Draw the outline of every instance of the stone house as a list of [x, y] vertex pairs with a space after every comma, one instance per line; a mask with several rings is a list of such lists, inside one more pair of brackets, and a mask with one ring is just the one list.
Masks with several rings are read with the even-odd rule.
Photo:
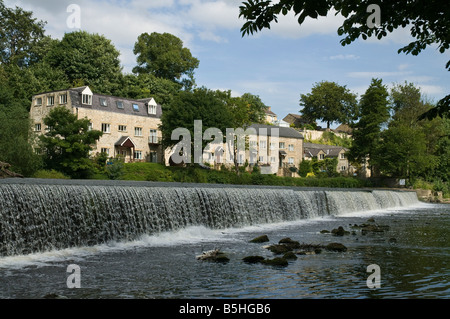
[[89, 128], [102, 131], [103, 135], [93, 147], [92, 155], [103, 152], [110, 157], [123, 156], [126, 162], [143, 161], [163, 163], [163, 152], [161, 144], [161, 133], [158, 129], [162, 112], [161, 106], [152, 98], [136, 100], [112, 96], [93, 93], [88, 86], [50, 92], [40, 93], [33, 96], [30, 112], [30, 117], [34, 124], [34, 131], [41, 134], [45, 133], [44, 119], [49, 113], [51, 109], [57, 106], [65, 106], [80, 118], [87, 118], [91, 121]]
[[[261, 172], [267, 174], [275, 174], [279, 176], [299, 176], [290, 168], [298, 167], [303, 158], [303, 136], [299, 132], [292, 128], [263, 124], [254, 124], [249, 127], [257, 135], [249, 134], [247, 140], [245, 150], [242, 150], [236, 154], [236, 159], [239, 165], [243, 165], [247, 162], [256, 164], [261, 167]], [[233, 159], [234, 155], [233, 150], [225, 143], [221, 144], [210, 144], [208, 148], [203, 151], [203, 161], [209, 165], [218, 168], [223, 164], [230, 165], [234, 165]]]
[[320, 161], [326, 158], [337, 158], [338, 162], [337, 167], [337, 172], [346, 175], [351, 175], [355, 173], [355, 169], [350, 163], [346, 155], [349, 149], [339, 146], [335, 146], [320, 144], [308, 143], [304, 143], [304, 149], [303, 160], [311, 160], [315, 158]]

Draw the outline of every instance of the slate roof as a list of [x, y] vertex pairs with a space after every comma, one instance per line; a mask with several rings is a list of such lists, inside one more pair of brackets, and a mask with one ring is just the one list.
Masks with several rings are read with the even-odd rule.
[[[119, 113], [137, 116], [160, 118], [162, 114], [162, 109], [160, 104], [157, 104], [156, 114], [148, 114], [148, 110], [146, 104], [152, 98], [136, 100], [119, 97], [100, 94], [93, 93], [92, 100], [92, 105], [86, 105], [81, 103], [81, 93], [87, 87], [77, 88], [69, 89], [69, 91], [72, 103], [72, 106], [77, 107], [90, 109], [102, 111]], [[107, 106], [100, 105], [100, 98], [106, 99]], [[123, 109], [118, 108], [116, 102], [121, 100], [123, 103]], [[139, 111], [135, 111], [133, 108], [133, 104], [138, 104]]]
[[304, 143], [303, 148], [304, 148], [304, 152], [306, 156], [313, 157], [317, 156], [320, 151], [322, 151], [326, 154], [324, 156], [337, 157], [342, 150], [346, 151], [347, 153], [348, 149], [344, 147], [340, 146], [326, 145], [322, 144], [308, 143]]
[[278, 129], [279, 131], [278, 130], [279, 137], [291, 138], [304, 139], [303, 135], [294, 129], [289, 127], [283, 127], [264, 124], [253, 124], [249, 127], [256, 129], [258, 136], [261, 128], [262, 130], [263, 128], [267, 129], [267, 135], [270, 136], [272, 135], [272, 130], [274, 129]]

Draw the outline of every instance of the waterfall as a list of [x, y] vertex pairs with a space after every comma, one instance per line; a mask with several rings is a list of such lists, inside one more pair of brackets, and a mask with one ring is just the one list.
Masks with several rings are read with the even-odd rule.
[[190, 226], [204, 226], [218, 229], [297, 220], [344, 213], [410, 205], [417, 202], [416, 192], [407, 192], [376, 190], [370, 191], [351, 191], [260, 187], [222, 187], [198, 186], [192, 187], [148, 185], [86, 185], [68, 182], [64, 184], [38, 183], [0, 183], [0, 256], [23, 254], [73, 247], [94, 245], [112, 241], [133, 240], [142, 235], [181, 229]]

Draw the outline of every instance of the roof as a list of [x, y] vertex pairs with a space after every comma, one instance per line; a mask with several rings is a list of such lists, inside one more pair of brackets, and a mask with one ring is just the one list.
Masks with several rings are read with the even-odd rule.
[[[149, 114], [147, 110], [147, 105], [153, 98], [139, 99], [140, 100], [108, 95], [93, 93], [92, 96], [92, 105], [86, 105], [81, 103], [82, 99], [82, 92], [90, 88], [87, 86], [83, 86], [81, 87], [71, 88], [64, 90], [60, 90], [49, 92], [45, 92], [34, 95], [33, 96], [45, 94], [53, 94], [59, 92], [64, 92], [68, 91], [73, 107], [77, 107], [96, 110], [139, 116], [154, 118], [160, 118], [162, 114], [162, 108], [160, 104], [156, 104], [156, 114]], [[123, 108], [118, 108], [116, 102], [121, 100], [123, 103]], [[100, 103], [100, 98], [106, 100], [106, 106], [102, 106]], [[139, 111], [135, 111], [133, 108], [133, 103], [138, 106]]]
[[129, 136], [123, 136], [113, 145], [123, 147], [135, 147], [135, 143], [133, 142]]
[[338, 126], [334, 131], [337, 132], [341, 132], [351, 134], [353, 130], [349, 125], [345, 124], [342, 124]]
[[348, 149], [344, 147], [340, 146], [327, 145], [323, 144], [308, 143], [304, 143], [303, 147], [304, 149], [304, 154], [307, 156], [313, 157], [317, 156], [320, 151], [324, 152], [326, 156], [337, 157], [342, 151], [343, 150], [347, 153]]
[[[268, 136], [272, 136], [272, 130], [278, 129], [278, 136], [281, 137], [291, 138], [304, 139], [303, 135], [294, 129], [289, 127], [285, 127], [269, 125], [265, 124], [253, 124], [249, 127], [256, 129], [257, 133], [258, 136], [259, 134], [261, 129], [267, 129], [266, 133]], [[273, 134], [276, 134], [275, 130]]]

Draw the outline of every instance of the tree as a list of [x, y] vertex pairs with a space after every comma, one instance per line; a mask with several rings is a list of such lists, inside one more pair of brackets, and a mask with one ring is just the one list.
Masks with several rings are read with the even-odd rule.
[[[176, 129], [181, 128], [186, 129], [190, 135], [190, 141], [186, 141], [190, 146], [191, 150], [193, 149], [195, 132], [194, 121], [198, 120], [202, 120], [202, 129], [201, 133], [202, 143], [202, 151], [208, 141], [203, 141], [203, 135], [206, 129], [211, 128], [218, 128], [225, 137], [226, 128], [232, 127], [232, 118], [222, 95], [215, 91], [203, 87], [197, 88], [192, 91], [180, 91], [170, 104], [162, 115], [160, 129], [162, 133], [162, 143], [164, 148], [175, 146], [180, 141], [171, 139], [172, 133]], [[188, 154], [189, 158], [193, 154]]]
[[[239, 17], [243, 17], [246, 21], [241, 28], [242, 36], [246, 34], [252, 34], [270, 26], [272, 22], [276, 23], [279, 15], [285, 15], [292, 10], [298, 18], [299, 25], [303, 24], [306, 18], [316, 18], [329, 14], [332, 10], [346, 18], [337, 31], [339, 36], [346, 36], [340, 41], [343, 46], [348, 45], [361, 37], [365, 40], [371, 37], [381, 39], [398, 28], [410, 26], [410, 33], [415, 40], [398, 50], [398, 53], [417, 55], [429, 46], [436, 45], [441, 54], [450, 48], [450, 19], [449, 8], [447, 0], [418, 0], [414, 1], [394, 0], [389, 1], [373, 0], [354, 1], [350, 0], [323, 0], [317, 1], [295, 0], [283, 0], [276, 2], [261, 0], [249, 0], [244, 2], [240, 9]], [[450, 95], [446, 95], [434, 109], [422, 116], [426, 118], [446, 115], [450, 115]], [[376, 24], [368, 23], [374, 13], [373, 5], [378, 5], [374, 8], [383, 16]], [[445, 66], [450, 72], [450, 59]]]
[[103, 134], [101, 131], [89, 129], [90, 120], [86, 118], [78, 119], [76, 115], [72, 114], [70, 110], [64, 107], [55, 107], [44, 120], [44, 124], [49, 128], [45, 135], [40, 136], [41, 145], [44, 156], [44, 161], [47, 169], [54, 169], [74, 178], [85, 178], [91, 173], [94, 165], [89, 156], [92, 146]]
[[357, 108], [356, 95], [350, 92], [345, 86], [341, 86], [334, 82], [323, 81], [315, 84], [310, 93], [306, 94], [301, 94], [300, 105], [304, 107], [300, 110], [304, 117], [311, 121], [319, 119], [327, 123], [327, 128], [330, 128], [330, 124], [334, 122], [345, 123], [349, 123], [355, 119], [357, 115]]
[[381, 132], [383, 124], [387, 123], [390, 116], [389, 109], [389, 103], [388, 98], [389, 94], [386, 87], [382, 83], [382, 79], [372, 79], [371, 83], [369, 87], [361, 98], [359, 103], [360, 107], [361, 117], [358, 122], [353, 126], [353, 141], [349, 155], [350, 160], [363, 164], [365, 168], [368, 160], [372, 175], [374, 174], [374, 167], [376, 162], [374, 156], [374, 151], [378, 146], [381, 140]]
[[34, 56], [32, 48], [44, 37], [44, 30], [45, 22], [39, 21], [32, 17], [33, 13], [16, 6], [16, 9], [6, 8], [2, 0], [0, 0], [0, 63], [5, 64], [14, 64], [21, 67], [29, 65], [36, 57]]
[[76, 83], [80, 85], [88, 85], [94, 90], [105, 94], [109, 94], [118, 89], [121, 73], [120, 58], [119, 60], [120, 53], [113, 45], [110, 40], [101, 35], [95, 34], [90, 34], [84, 31], [76, 31], [78, 32], [66, 33], [60, 42], [55, 43], [51, 48], [45, 60], [51, 67], [59, 69], [63, 71], [72, 85]]
[[[137, 61], [138, 65], [133, 69], [133, 73], [141, 74], [146, 73], [152, 74], [160, 78], [166, 79], [183, 84], [183, 86], [190, 89], [194, 84], [194, 71], [199, 65], [199, 60], [192, 56], [188, 48], [183, 47], [183, 42], [177, 37], [168, 33], [158, 33], [154, 32], [150, 34], [144, 33], [139, 36], [134, 48], [134, 54], [137, 55]], [[183, 79], [183, 76], [188, 77]]]
[[15, 100], [10, 90], [5, 86], [0, 86], [0, 161], [9, 163], [13, 171], [28, 177], [33, 175], [38, 169], [42, 167], [42, 163], [40, 157], [35, 154], [31, 146], [33, 139], [33, 135], [31, 131], [31, 124], [28, 118], [28, 112], [19, 104]]

